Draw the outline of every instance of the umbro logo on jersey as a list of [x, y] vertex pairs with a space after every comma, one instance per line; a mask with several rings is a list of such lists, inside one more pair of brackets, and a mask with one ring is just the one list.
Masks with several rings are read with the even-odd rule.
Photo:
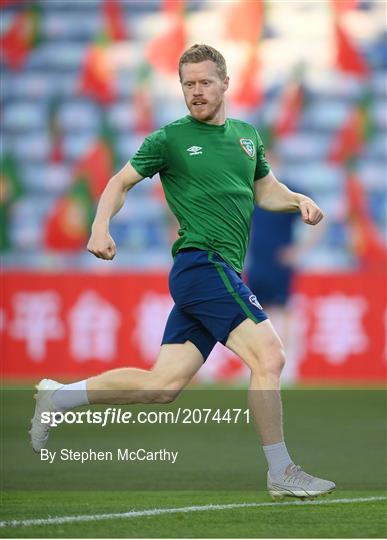
[[253, 142], [251, 139], [241, 138], [240, 140], [240, 144], [242, 148], [250, 158], [254, 158], [255, 154], [255, 147]]
[[202, 147], [193, 145], [189, 148], [187, 148], [187, 152], [189, 152], [189, 155], [198, 155], [202, 154]]

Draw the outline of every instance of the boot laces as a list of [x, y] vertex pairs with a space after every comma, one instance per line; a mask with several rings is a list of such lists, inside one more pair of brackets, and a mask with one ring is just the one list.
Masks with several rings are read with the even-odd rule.
[[302, 466], [294, 465], [290, 467], [285, 471], [285, 481], [291, 483], [300, 482], [304, 484], [305, 482], [308, 486], [312, 481], [313, 477], [304, 471], [301, 467]]

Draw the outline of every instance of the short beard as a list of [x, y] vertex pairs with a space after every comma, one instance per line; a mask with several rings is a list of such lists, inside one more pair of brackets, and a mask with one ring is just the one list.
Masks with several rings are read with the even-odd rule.
[[[220, 109], [222, 105], [222, 101], [220, 101], [218, 105], [214, 110], [209, 112], [209, 114], [205, 117], [200, 117], [200, 121], [205, 122], [207, 122], [211, 120], [216, 116]], [[195, 117], [192, 110], [188, 107], [191, 114], [194, 118], [196, 118]]]

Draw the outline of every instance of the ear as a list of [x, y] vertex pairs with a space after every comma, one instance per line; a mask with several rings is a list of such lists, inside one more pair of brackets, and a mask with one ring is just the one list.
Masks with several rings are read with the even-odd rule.
[[223, 82], [223, 90], [224, 92], [228, 89], [229, 85], [229, 76], [226, 76], [226, 77]]

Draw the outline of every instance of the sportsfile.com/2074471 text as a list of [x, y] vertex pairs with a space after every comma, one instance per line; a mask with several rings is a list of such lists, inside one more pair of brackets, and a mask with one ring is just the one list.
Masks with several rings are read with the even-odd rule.
[[180, 407], [172, 411], [143, 411], [135, 412], [110, 407], [102, 411], [91, 411], [42, 412], [42, 423], [55, 427], [61, 424], [95, 424], [103, 427], [110, 424], [182, 424], [198, 424], [219, 423], [235, 424], [239, 422], [250, 423], [250, 413], [249, 409], [234, 408], [225, 409], [215, 408], [195, 408], [193, 409]]

